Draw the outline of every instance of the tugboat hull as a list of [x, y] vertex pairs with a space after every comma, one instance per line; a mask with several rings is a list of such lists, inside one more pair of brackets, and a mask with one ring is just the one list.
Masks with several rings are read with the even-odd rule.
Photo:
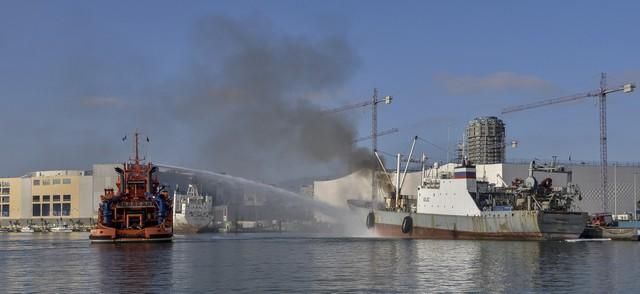
[[173, 231], [171, 228], [151, 227], [150, 228], [138, 229], [127, 229], [119, 230], [112, 228], [98, 228], [91, 230], [90, 239], [91, 243], [111, 243], [134, 242], [169, 242], [173, 240]]

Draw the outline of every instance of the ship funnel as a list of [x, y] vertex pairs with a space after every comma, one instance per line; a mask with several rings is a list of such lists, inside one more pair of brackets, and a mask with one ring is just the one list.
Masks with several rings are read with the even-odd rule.
[[126, 186], [125, 179], [124, 171], [123, 169], [119, 167], [115, 167], [115, 170], [117, 174], [118, 172], [118, 176], [120, 180], [120, 187], [119, 192], [123, 192], [124, 191]]
[[159, 169], [157, 168], [159, 167], [155, 166], [150, 169], [148, 174], [147, 177], [146, 188], [146, 192], [151, 193], [153, 193], [152, 188], [152, 175]]

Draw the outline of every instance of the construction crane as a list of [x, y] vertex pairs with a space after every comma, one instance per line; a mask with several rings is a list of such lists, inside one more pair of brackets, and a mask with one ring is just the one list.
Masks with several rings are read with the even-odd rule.
[[[398, 132], [400, 130], [397, 128], [393, 128], [384, 131], [378, 132], [376, 135], [376, 137], [378, 137], [394, 133]], [[371, 139], [374, 137], [371, 135], [367, 135], [369, 136], [360, 137], [353, 140], [353, 143], [355, 143]]]
[[393, 97], [391, 96], [386, 96], [382, 99], [378, 99], [378, 93], [377, 88], [374, 88], [374, 92], [371, 100], [346, 105], [332, 109], [324, 110], [323, 113], [335, 113], [353, 109], [358, 108], [365, 107], [371, 105], [372, 107], [372, 126], [371, 135], [364, 139], [372, 138], [372, 149], [373, 151], [377, 150], [377, 139], [378, 135], [377, 126], [377, 104], [383, 102], [386, 104], [391, 104]]
[[[391, 96], [386, 96], [382, 99], [378, 99], [378, 91], [375, 87], [373, 93], [371, 100], [360, 102], [339, 107], [332, 109], [325, 110], [323, 113], [335, 113], [371, 105], [372, 107], [372, 124], [371, 135], [362, 139], [365, 140], [371, 138], [372, 142], [372, 152], [374, 157], [377, 149], [377, 136], [387, 134], [386, 131], [379, 134], [377, 130], [377, 104], [384, 102], [386, 104], [391, 104], [393, 97]], [[372, 181], [371, 185], [372, 189], [372, 205], [375, 198], [377, 183], [376, 185], [375, 168], [372, 168]], [[375, 162], [374, 164], [371, 166], [375, 166]]]
[[544, 100], [528, 104], [505, 108], [500, 113], [505, 114], [550, 105], [578, 100], [590, 97], [597, 97], [599, 109], [600, 129], [600, 157], [603, 204], [603, 209], [605, 213], [608, 209], [608, 201], [607, 168], [608, 164], [607, 159], [607, 134], [606, 111], [606, 99], [608, 94], [622, 91], [625, 93], [633, 92], [636, 86], [632, 83], [628, 83], [623, 85], [611, 88], [607, 88], [606, 77], [606, 73], [601, 73], [600, 88], [596, 90], [585, 93]]

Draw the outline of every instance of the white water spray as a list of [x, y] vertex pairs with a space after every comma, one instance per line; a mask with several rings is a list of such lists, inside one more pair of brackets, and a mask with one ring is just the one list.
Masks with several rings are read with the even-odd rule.
[[356, 218], [349, 209], [337, 207], [324, 203], [288, 190], [244, 178], [205, 170], [189, 168], [165, 164], [155, 164], [159, 167], [178, 171], [182, 171], [194, 173], [211, 177], [229, 184], [259, 188], [267, 192], [271, 192], [270, 195], [284, 197], [291, 201], [296, 201], [303, 204], [317, 212], [321, 213], [331, 218], [344, 228], [342, 231], [350, 236], [371, 236], [367, 230], [363, 219]]

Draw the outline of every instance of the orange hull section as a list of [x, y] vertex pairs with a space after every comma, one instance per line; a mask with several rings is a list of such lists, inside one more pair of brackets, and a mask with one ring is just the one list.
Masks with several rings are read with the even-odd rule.
[[173, 231], [171, 227], [166, 228], [161, 226], [153, 227], [149, 227], [141, 229], [115, 229], [115, 228], [99, 226], [98, 228], [92, 229], [89, 237], [92, 242], [146, 242], [167, 241], [171, 241], [173, 236]]

